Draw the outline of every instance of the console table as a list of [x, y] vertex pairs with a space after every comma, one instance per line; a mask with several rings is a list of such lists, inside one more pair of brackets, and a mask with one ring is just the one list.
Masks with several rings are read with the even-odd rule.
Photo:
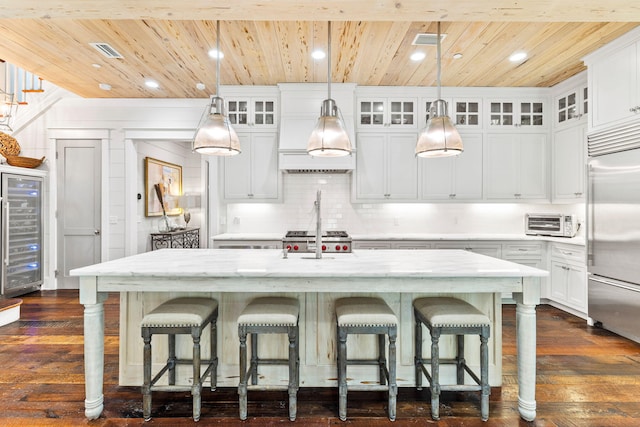
[[166, 248], [200, 248], [199, 239], [199, 228], [188, 228], [185, 229], [168, 232], [151, 233], [151, 250]]

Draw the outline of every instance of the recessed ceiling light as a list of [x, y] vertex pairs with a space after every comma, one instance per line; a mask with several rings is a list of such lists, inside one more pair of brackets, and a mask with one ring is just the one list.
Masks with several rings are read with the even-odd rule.
[[99, 86], [100, 89], [103, 90], [107, 91], [111, 90], [111, 85], [110, 85], [106, 83], [100, 83]]
[[159, 83], [153, 80], [146, 80], [145, 83], [146, 86], [150, 88], [156, 89], [159, 88]]
[[214, 59], [223, 59], [224, 57], [224, 53], [220, 51], [219, 53], [216, 49], [210, 49], [208, 53], [209, 56]]
[[323, 51], [319, 49], [317, 49], [313, 51], [311, 55], [313, 59], [314, 59], [318, 60], [323, 59], [326, 57], [326, 53]]
[[527, 53], [525, 52], [514, 52], [509, 58], [510, 61], [513, 62], [518, 62], [523, 60], [527, 58]]
[[423, 52], [413, 52], [415, 53], [411, 54], [410, 59], [413, 61], [422, 61], [426, 56], [427, 55]]
[[454, 59], [459, 59], [463, 57], [463, 54], [461, 53], [455, 53], [453, 56]]

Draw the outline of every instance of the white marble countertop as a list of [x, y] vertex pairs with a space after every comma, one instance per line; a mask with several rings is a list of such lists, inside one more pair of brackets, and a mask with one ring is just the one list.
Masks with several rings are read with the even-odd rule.
[[154, 277], [170, 277], [199, 278], [264, 277], [327, 278], [331, 277], [378, 278], [384, 277], [403, 278], [463, 277], [543, 277], [548, 275], [547, 271], [462, 250], [365, 250], [344, 254], [329, 254], [320, 259], [315, 259], [314, 254], [290, 254], [284, 260], [282, 250], [262, 249], [161, 249], [94, 265], [71, 270], [71, 276]]
[[[571, 238], [544, 236], [533, 236], [522, 234], [468, 233], [452, 234], [411, 233], [374, 233], [370, 234], [351, 234], [352, 240], [386, 240], [390, 241], [409, 240], [470, 241], [546, 241], [585, 246], [585, 241], [584, 236], [578, 236]], [[284, 234], [274, 233], [224, 233], [212, 237], [213, 241], [220, 240], [227, 240], [240, 241], [244, 240], [265, 241], [281, 240]]]

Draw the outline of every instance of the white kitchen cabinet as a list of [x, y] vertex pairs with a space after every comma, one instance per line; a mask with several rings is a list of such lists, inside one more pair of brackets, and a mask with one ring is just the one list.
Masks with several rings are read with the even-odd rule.
[[426, 200], [446, 200], [459, 201], [482, 200], [483, 160], [483, 137], [481, 133], [461, 133], [464, 149], [463, 153], [457, 156], [438, 158], [418, 158], [421, 180], [421, 199]]
[[524, 99], [520, 100], [506, 99], [496, 99], [487, 101], [487, 127], [493, 131], [501, 129], [512, 130], [515, 128], [522, 128], [522, 130], [540, 129], [548, 126], [545, 115], [546, 111], [546, 103], [544, 99]]
[[497, 243], [490, 243], [471, 241], [455, 241], [453, 242], [437, 242], [433, 245], [435, 249], [461, 249], [497, 258], [501, 258], [501, 244]]
[[630, 40], [628, 35], [618, 41], [618, 45], [612, 48], [598, 51], [584, 60], [588, 66], [588, 72], [589, 86], [591, 90], [592, 106], [590, 114], [591, 129], [620, 124], [640, 117], [640, 40]]
[[580, 121], [585, 122], [589, 109], [588, 88], [586, 82], [585, 83], [571, 89], [558, 96], [555, 97], [555, 118], [554, 123], [556, 127], [559, 127], [573, 124]]
[[585, 261], [585, 253], [583, 248], [559, 243], [551, 243], [550, 272], [550, 300], [575, 310], [580, 314], [584, 315], [587, 311], [587, 281]]
[[[533, 267], [542, 269], [546, 269], [546, 244], [541, 242], [506, 242], [502, 244], [502, 258], [506, 260]], [[541, 278], [541, 297], [546, 298], [549, 294], [547, 278]], [[503, 299], [508, 299], [512, 298], [511, 293], [503, 293]]]
[[417, 139], [417, 133], [360, 133], [357, 135], [358, 141], [358, 150], [356, 159], [355, 182], [356, 201], [362, 200], [416, 201], [418, 194], [417, 161], [415, 155], [415, 146]]
[[526, 133], [516, 132], [514, 133], [489, 133], [485, 142], [486, 150], [486, 167], [485, 172], [486, 196], [487, 200], [517, 200], [521, 199], [534, 200], [548, 200], [547, 157], [547, 133]]
[[352, 244], [353, 250], [385, 250], [392, 249], [392, 245], [390, 241], [364, 240], [353, 240]]
[[554, 133], [552, 153], [553, 181], [553, 202], [579, 202], [584, 200], [585, 190], [585, 165], [586, 161], [585, 152], [587, 142], [586, 137], [586, 133], [587, 123], [583, 121], [572, 126], [568, 126], [557, 129]]
[[231, 98], [225, 99], [228, 117], [231, 124], [236, 130], [243, 129], [254, 129], [259, 130], [276, 129], [278, 116], [277, 107], [277, 97], [256, 98], [250, 97], [229, 97]]
[[[448, 115], [455, 124], [458, 130], [469, 129], [467, 130], [480, 129], [482, 126], [482, 102], [481, 98], [465, 99], [457, 98], [452, 100], [448, 99], [443, 99], [447, 102], [448, 110]], [[432, 103], [437, 98], [423, 98], [420, 105], [421, 109], [421, 116], [422, 122], [419, 124], [421, 128], [425, 127], [430, 117], [430, 111]]]
[[276, 132], [238, 132], [241, 145], [242, 152], [235, 156], [222, 158], [223, 190], [223, 198], [228, 201], [275, 201], [279, 199], [280, 175], [278, 168], [277, 144], [278, 140]]
[[393, 97], [388, 98], [384, 97], [377, 98], [357, 98], [357, 123], [356, 127], [360, 130], [388, 129], [391, 130], [416, 130], [418, 126], [417, 98]]

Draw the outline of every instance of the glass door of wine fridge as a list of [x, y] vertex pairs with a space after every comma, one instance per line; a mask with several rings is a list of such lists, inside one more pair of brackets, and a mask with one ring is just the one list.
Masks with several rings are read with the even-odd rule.
[[42, 178], [3, 173], [1, 190], [2, 206], [2, 294], [6, 296], [16, 296], [39, 289], [43, 279], [42, 266], [42, 240], [43, 236], [42, 227], [42, 191], [43, 183]]

